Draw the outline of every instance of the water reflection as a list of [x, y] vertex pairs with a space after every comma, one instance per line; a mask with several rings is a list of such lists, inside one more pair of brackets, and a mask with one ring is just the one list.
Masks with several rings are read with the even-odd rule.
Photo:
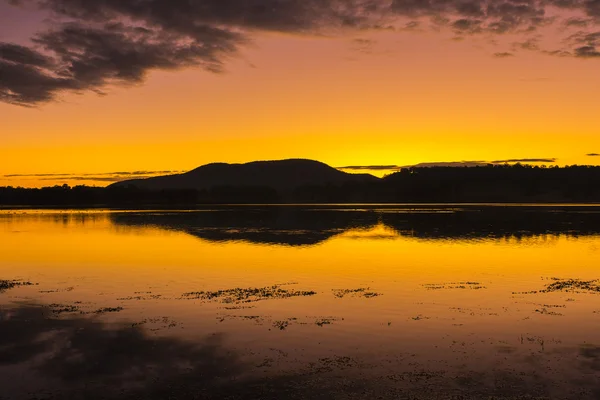
[[[182, 389], [175, 389], [180, 385], [192, 393], [215, 393], [226, 380], [238, 375], [245, 369], [237, 354], [224, 348], [220, 334], [191, 341], [149, 335], [140, 328], [129, 323], [109, 324], [96, 318], [77, 317], [55, 318], [48, 308], [33, 304], [20, 305], [0, 311], [0, 366], [8, 367], [27, 363], [27, 370], [41, 375], [43, 381], [33, 381], [34, 387], [29, 389], [47, 391], [50, 386], [60, 398], [121, 398], [123, 394], [143, 395], [142, 398], [177, 398], [172, 396]], [[32, 396], [36, 395], [35, 391], [25, 394], [22, 388], [13, 388], [14, 393], [7, 392], [11, 381], [2, 380], [3, 394], [12, 398]]]
[[140, 227], [152, 227], [173, 231], [179, 231], [212, 242], [242, 241], [261, 244], [298, 246], [318, 244], [349, 230], [368, 230], [380, 225], [393, 230], [397, 236], [411, 237], [428, 240], [471, 240], [513, 238], [526, 238], [545, 235], [587, 236], [600, 234], [600, 209], [593, 207], [471, 207], [442, 208], [428, 207], [355, 209], [351, 208], [311, 208], [289, 207], [253, 208], [240, 207], [232, 209], [192, 212], [110, 213], [111, 222], [117, 226]]
[[0, 399], [161, 399], [378, 398], [447, 399], [518, 398], [593, 399], [600, 395], [598, 332], [600, 328], [599, 284], [600, 240], [600, 207], [500, 207], [460, 206], [316, 207], [231, 207], [189, 211], [73, 211], [0, 213], [0, 395]]
[[[500, 364], [491, 369], [474, 369], [474, 363], [453, 369], [428, 368], [416, 358], [406, 359], [399, 357], [384, 364], [373, 364], [366, 360], [342, 356], [327, 357], [289, 371], [272, 370], [268, 373], [255, 373], [261, 368], [244, 358], [241, 352], [228, 347], [223, 335], [212, 335], [192, 340], [152, 335], [140, 327], [126, 322], [108, 323], [96, 318], [80, 317], [56, 318], [41, 304], [24, 303], [0, 310], [0, 371], [5, 372], [0, 379], [3, 389], [2, 395], [12, 399], [42, 398], [47, 399], [215, 399], [307, 399], [355, 398], [468, 399], [494, 398], [511, 399], [535, 398], [560, 399], [594, 399], [600, 394], [600, 383], [596, 380], [600, 367], [600, 347], [588, 345], [547, 353], [532, 352], [519, 361], [523, 365], [510, 367]], [[505, 346], [503, 352], [506, 356], [519, 352], [517, 348]], [[21, 374], [17, 380], [10, 379], [15, 372]]]

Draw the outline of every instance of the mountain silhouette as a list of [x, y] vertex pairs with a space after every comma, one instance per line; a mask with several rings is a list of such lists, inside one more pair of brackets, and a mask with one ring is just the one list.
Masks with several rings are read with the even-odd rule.
[[241, 164], [214, 163], [205, 165], [183, 174], [169, 175], [143, 179], [128, 180], [115, 183], [109, 187], [125, 187], [134, 186], [141, 189], [153, 190], [192, 189], [200, 190], [220, 186], [243, 187], [267, 187], [279, 190], [291, 190], [298, 187], [312, 185], [343, 184], [349, 182], [360, 182], [379, 181], [375, 176], [367, 174], [351, 174], [341, 171], [321, 162], [304, 159], [289, 159], [276, 161], [259, 161]]

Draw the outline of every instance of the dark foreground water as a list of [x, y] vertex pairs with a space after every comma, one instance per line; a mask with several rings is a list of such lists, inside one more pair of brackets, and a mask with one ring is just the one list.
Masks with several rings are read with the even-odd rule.
[[599, 399], [600, 389], [600, 206], [407, 206], [227, 207], [193, 211], [0, 211], [0, 399], [561, 399]]

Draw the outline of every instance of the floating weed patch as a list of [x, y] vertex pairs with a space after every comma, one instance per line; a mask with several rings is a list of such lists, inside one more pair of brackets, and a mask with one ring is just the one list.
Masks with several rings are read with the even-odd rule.
[[577, 290], [600, 293], [600, 281], [598, 280], [584, 281], [575, 279], [563, 280], [553, 278], [554, 282], [547, 286], [546, 291], [552, 292], [555, 291], [573, 291]]
[[413, 383], [425, 381], [428, 381], [432, 379], [441, 377], [445, 373], [441, 372], [433, 372], [423, 370], [419, 371], [415, 371], [405, 372], [399, 374], [395, 374], [387, 376], [388, 379], [397, 382], [405, 381], [408, 382]]
[[255, 322], [258, 324], [262, 324], [263, 322], [263, 317], [256, 315], [224, 315], [226, 316], [217, 317], [217, 319], [221, 322], [225, 321], [227, 319], [235, 319], [250, 320]]
[[136, 323], [133, 323], [132, 326], [133, 327], [144, 325], [151, 325], [150, 331], [155, 332], [161, 329], [170, 329], [178, 326], [178, 323], [168, 317], [158, 317], [156, 318], [148, 318]]
[[275, 321], [272, 326], [280, 330], [285, 330], [289, 325], [289, 321]]
[[81, 313], [80, 308], [77, 306], [54, 303], [47, 306], [51, 309], [52, 313], [57, 315], [65, 313]]
[[534, 303], [530, 303], [544, 308], [565, 308], [568, 306], [564, 305], [560, 305], [546, 304]]
[[331, 372], [335, 370], [343, 370], [351, 368], [355, 368], [359, 366], [359, 362], [355, 359], [350, 357], [344, 356], [335, 356], [337, 357], [325, 358], [319, 358], [318, 363], [312, 362], [309, 363], [309, 371], [312, 373], [316, 373]]
[[182, 296], [183, 299], [191, 299], [207, 301], [218, 301], [222, 303], [245, 303], [254, 302], [272, 299], [282, 299], [294, 297], [311, 296], [318, 294], [314, 291], [300, 291], [292, 289], [284, 289], [279, 284], [267, 287], [259, 288], [239, 288], [215, 291], [205, 291], [184, 293]]
[[[564, 292], [569, 292], [596, 293], [600, 293], [600, 280], [591, 280], [587, 281], [576, 279], [571, 279], [549, 278], [553, 282], [547, 285], [544, 289], [524, 292], [514, 292], [511, 294], [535, 294], [539, 293]], [[568, 301], [574, 301], [572, 298]]]
[[124, 308], [122, 307], [107, 307], [99, 309], [93, 312], [96, 314], [113, 313], [119, 312], [124, 310]]
[[326, 325], [330, 325], [339, 319], [332, 317], [327, 317], [325, 318], [320, 318], [315, 321], [315, 324], [320, 327], [322, 327]]
[[150, 294], [146, 295], [142, 295], [130, 296], [116, 299], [122, 301], [128, 301], [137, 300], [141, 301], [146, 300], [154, 300], [161, 299], [163, 295], [157, 294]]
[[429, 290], [455, 289], [472, 289], [476, 290], [481, 289], [485, 289], [487, 288], [478, 282], [465, 281], [467, 282], [456, 282], [437, 284], [425, 284], [422, 286]]
[[74, 290], [74, 287], [68, 287], [66, 288], [58, 289], [42, 290], [38, 292], [40, 293], [53, 293], [66, 292], [70, 292]]
[[32, 283], [27, 281], [13, 280], [0, 280], [0, 293], [1, 293], [7, 290], [22, 286], [30, 286], [35, 285]]
[[222, 308], [226, 310], [233, 310], [250, 309], [257, 307], [255, 306], [245, 306], [241, 305], [243, 306], [223, 306]]
[[536, 309], [535, 312], [541, 314], [546, 315], [561, 316], [564, 314], [557, 312], [551, 311], [544, 307], [540, 309]]
[[333, 295], [338, 298], [343, 298], [347, 296], [357, 297], [370, 298], [380, 296], [383, 294], [371, 291], [370, 292], [370, 288], [358, 288], [356, 289], [332, 289]]

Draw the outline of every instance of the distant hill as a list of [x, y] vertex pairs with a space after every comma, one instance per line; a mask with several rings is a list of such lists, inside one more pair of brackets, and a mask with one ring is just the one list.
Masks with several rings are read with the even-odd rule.
[[152, 178], [121, 181], [109, 187], [125, 187], [134, 186], [141, 189], [154, 190], [189, 189], [201, 190], [220, 186], [243, 187], [268, 187], [278, 190], [292, 190], [298, 187], [312, 185], [342, 184], [348, 182], [360, 182], [379, 181], [377, 177], [367, 174], [351, 174], [341, 171], [321, 162], [303, 159], [290, 159], [275, 161], [259, 161], [241, 164], [214, 163], [205, 165], [183, 174], [161, 176]]

